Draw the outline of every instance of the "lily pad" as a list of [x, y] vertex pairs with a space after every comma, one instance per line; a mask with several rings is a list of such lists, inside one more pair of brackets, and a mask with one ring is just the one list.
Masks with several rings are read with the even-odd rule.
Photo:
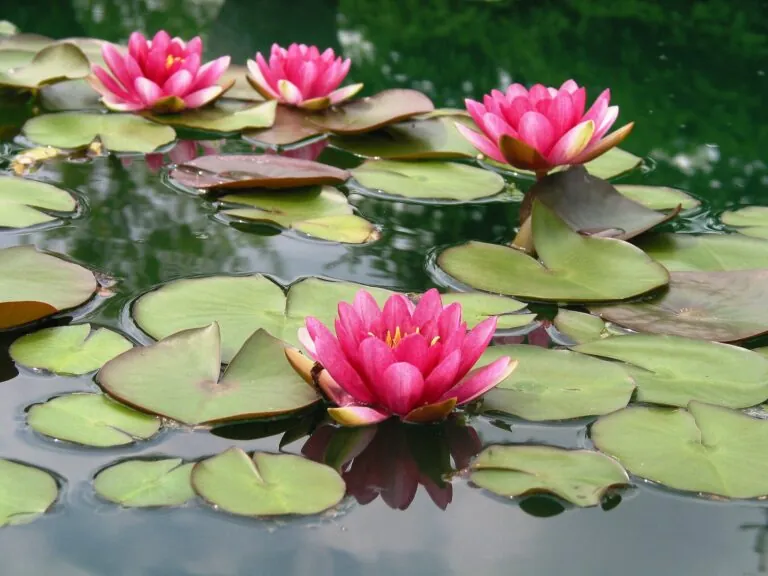
[[473, 158], [479, 153], [456, 129], [455, 122], [473, 124], [471, 120], [463, 116], [443, 116], [426, 120], [418, 120], [414, 119], [385, 127], [379, 130], [355, 136], [335, 137], [331, 140], [333, 145], [355, 155], [367, 158], [380, 158], [394, 160], [450, 159]]
[[616, 185], [615, 189], [625, 197], [652, 210], [675, 210], [679, 207], [683, 210], [689, 210], [700, 206], [700, 201], [681, 190], [675, 188], [660, 186], [636, 185]]
[[626, 471], [614, 460], [598, 452], [586, 450], [568, 450], [551, 446], [513, 445], [494, 445], [484, 449], [472, 464], [470, 480], [475, 484], [500, 496], [511, 497], [540, 493], [551, 493], [579, 507], [598, 506], [608, 489], [626, 486], [630, 483]]
[[89, 112], [61, 112], [34, 117], [27, 121], [22, 128], [23, 134], [34, 143], [61, 148], [74, 149], [87, 147], [98, 138], [105, 148], [114, 152], [136, 152], [147, 153], [152, 152], [158, 147], [172, 142], [177, 137], [173, 128], [155, 123], [134, 114], [108, 114]]
[[213, 107], [195, 110], [189, 110], [182, 113], [170, 115], [154, 115], [150, 117], [153, 121], [164, 124], [214, 132], [229, 133], [236, 133], [248, 129], [268, 128], [274, 123], [277, 104], [276, 100], [258, 104], [245, 106], [240, 105], [234, 106], [223, 103], [218, 103]]
[[590, 314], [564, 309], [559, 309], [553, 321], [553, 324], [557, 330], [576, 343], [583, 343], [601, 339], [608, 336], [605, 323], [600, 317]]
[[430, 99], [422, 93], [412, 89], [389, 89], [372, 96], [352, 101], [341, 106], [335, 107], [322, 114], [311, 115], [311, 121], [323, 130], [337, 134], [358, 134], [372, 131], [386, 125], [395, 123], [417, 115], [429, 112], [435, 109]]
[[56, 481], [48, 472], [32, 466], [5, 459], [0, 459], [0, 526], [24, 524], [32, 521], [48, 511], [58, 497], [59, 489]]
[[68, 192], [47, 183], [11, 176], [0, 176], [0, 227], [21, 228], [54, 221], [58, 218], [46, 211], [51, 211], [65, 213], [73, 213], [77, 207], [77, 202]]
[[[619, 177], [637, 168], [642, 162], [642, 158], [634, 155], [620, 148], [614, 147], [595, 159], [583, 165], [590, 175], [604, 179], [610, 179]], [[521, 170], [517, 169], [505, 164], [489, 159], [484, 159], [483, 162], [495, 167], [521, 174], [534, 175], [533, 171]], [[566, 170], [568, 167], [555, 168], [555, 170]]]
[[680, 209], [679, 205], [671, 212], [666, 214], [649, 209], [623, 196], [607, 181], [589, 174], [583, 166], [575, 166], [565, 171], [555, 172], [538, 181], [528, 191], [521, 212], [521, 221], [527, 217], [525, 208], [529, 207], [534, 198], [547, 206], [575, 231], [585, 233], [600, 233], [607, 232], [609, 236], [626, 240], [634, 237], [676, 216]]
[[353, 170], [352, 175], [361, 186], [373, 190], [377, 190], [388, 195], [423, 200], [448, 200], [465, 202], [493, 196], [504, 190], [505, 182], [499, 174], [464, 164], [432, 161], [418, 162], [411, 162], [388, 160], [369, 160]]
[[84, 79], [62, 81], [41, 87], [39, 94], [39, 100], [43, 109], [47, 111], [88, 110], [104, 111], [105, 107], [101, 102], [99, 93], [94, 90]]
[[637, 242], [638, 246], [654, 259], [671, 271], [716, 271], [768, 269], [768, 242], [735, 234], [664, 234], [645, 238]]
[[502, 412], [533, 421], [562, 420], [609, 413], [625, 407], [629, 402], [635, 387], [634, 382], [621, 365], [601, 360], [566, 350], [552, 350], [530, 345], [491, 346], [482, 356], [477, 366], [487, 365], [503, 356], [508, 356], [519, 362], [518, 368], [508, 377], [484, 396], [482, 407], [484, 411]]
[[0, 329], [9, 328], [22, 325], [56, 313], [60, 311], [77, 307], [90, 299], [98, 287], [95, 277], [89, 270], [51, 255], [37, 251], [32, 245], [0, 249]]
[[469, 327], [473, 327], [491, 316], [497, 316], [497, 330], [505, 330], [519, 328], [527, 325], [535, 320], [536, 314], [518, 312], [525, 310], [525, 303], [503, 296], [479, 293], [448, 293], [440, 295], [444, 306], [458, 301], [462, 308], [462, 317]]
[[44, 47], [27, 63], [8, 69], [0, 69], [0, 86], [5, 86], [17, 88], [34, 89], [46, 84], [62, 80], [82, 78], [90, 74], [90, 64], [88, 58], [76, 45], [66, 42], [61, 42]]
[[274, 454], [255, 452], [252, 459], [241, 449], [234, 447], [220, 454], [197, 463], [192, 472], [192, 483], [196, 492], [209, 503], [226, 512], [246, 516], [309, 515], [319, 513], [338, 504], [344, 496], [346, 488], [343, 479], [332, 467], [290, 454]]
[[243, 138], [247, 141], [276, 146], [288, 145], [325, 134], [323, 130], [311, 122], [309, 114], [302, 110], [286, 106], [278, 105], [274, 122], [270, 128], [256, 131], [248, 131], [243, 134]]
[[768, 496], [768, 470], [762, 468], [768, 460], [768, 422], [750, 417], [736, 411], [699, 402], [690, 402], [687, 410], [644, 407], [632, 407], [601, 418], [591, 427], [591, 437], [598, 449], [614, 457], [631, 473], [674, 489], [733, 498], [755, 498]]
[[723, 342], [736, 342], [768, 333], [768, 308], [764, 305], [768, 297], [768, 270], [738, 270], [723, 272], [671, 272], [668, 290], [652, 300], [610, 306], [592, 307], [592, 311], [607, 320], [636, 331], [666, 334]]
[[721, 216], [721, 221], [726, 225], [738, 228], [738, 232], [745, 235], [763, 239], [768, 239], [768, 207], [764, 206], [748, 206], [737, 210], [724, 212]]
[[262, 188], [280, 189], [323, 184], [341, 184], [349, 178], [349, 172], [327, 165], [311, 161], [276, 155], [209, 155], [196, 158], [186, 163], [178, 165], [170, 174], [171, 179], [186, 187], [208, 190], [213, 189], [228, 190]]
[[438, 256], [438, 265], [445, 272], [462, 283], [477, 289], [534, 300], [571, 302], [620, 300], [643, 294], [668, 284], [668, 272], [635, 247], [621, 240], [608, 238], [584, 237], [573, 231], [546, 206], [535, 200], [532, 215], [533, 237], [541, 262], [511, 247], [477, 242], [471, 242], [445, 250]]
[[59, 374], [82, 375], [96, 370], [109, 360], [133, 347], [132, 343], [121, 335], [105, 328], [98, 328], [94, 330], [90, 324], [82, 324], [44, 329], [21, 337], [11, 345], [9, 351], [12, 359], [16, 362], [31, 368], [42, 369]]
[[55, 439], [95, 447], [110, 447], [131, 444], [137, 441], [149, 439], [159, 431], [161, 424], [158, 418], [141, 413], [113, 401], [103, 394], [83, 393], [72, 393], [56, 397], [44, 403], [33, 405], [27, 413], [27, 423], [36, 432]]
[[284, 344], [260, 329], [249, 336], [220, 379], [221, 341], [218, 323], [213, 323], [205, 327], [181, 331], [153, 345], [128, 351], [104, 365], [97, 377], [99, 384], [112, 396], [129, 405], [138, 407], [145, 411], [167, 417], [191, 426], [285, 414], [308, 407], [320, 399], [314, 390], [294, 372], [284, 355]]
[[220, 78], [219, 83], [225, 86], [234, 81], [234, 85], [226, 92], [226, 98], [247, 101], [263, 101], [264, 99], [250, 84], [247, 80], [247, 76], [248, 72], [246, 67], [241, 65], [230, 64]]
[[638, 401], [675, 406], [686, 406], [690, 401], [695, 400], [732, 408], [743, 408], [753, 406], [768, 399], [768, 359], [747, 349], [720, 343], [708, 342], [674, 336], [662, 335], [631, 334], [622, 336], [616, 336], [575, 346], [574, 350], [578, 352], [625, 362], [625, 368], [636, 382]]
[[361, 244], [377, 240], [379, 236], [378, 231], [374, 225], [360, 216], [354, 215], [340, 215], [338, 216], [329, 216], [300, 221], [293, 224], [292, 228], [309, 236], [328, 241], [352, 244]]
[[94, 489], [99, 496], [109, 501], [128, 507], [180, 506], [195, 497], [190, 481], [193, 463], [184, 463], [179, 457], [155, 460], [127, 460], [116, 464], [102, 470], [95, 477], [93, 483]]

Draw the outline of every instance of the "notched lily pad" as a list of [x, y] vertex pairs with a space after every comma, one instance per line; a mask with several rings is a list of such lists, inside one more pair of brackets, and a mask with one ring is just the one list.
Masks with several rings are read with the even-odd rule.
[[13, 176], [0, 176], [0, 228], [6, 227], [18, 229], [55, 221], [58, 217], [50, 212], [54, 212], [70, 215], [77, 209], [77, 202], [73, 196], [66, 191], [46, 183]]
[[196, 496], [191, 486], [191, 473], [194, 463], [184, 463], [179, 457], [153, 460], [126, 460], [110, 466], [100, 471], [93, 480], [93, 488], [100, 497], [125, 507], [143, 507], [180, 506]]
[[475, 484], [500, 496], [511, 497], [541, 493], [553, 494], [579, 507], [598, 506], [609, 489], [623, 487], [631, 484], [626, 471], [614, 460], [598, 452], [586, 450], [569, 450], [548, 446], [518, 445], [493, 445], [485, 449], [472, 464], [470, 480]]
[[113, 401], [103, 394], [83, 393], [73, 393], [53, 398], [44, 403], [34, 405], [27, 411], [27, 423], [35, 431], [51, 438], [94, 447], [108, 447], [125, 445], [151, 438], [160, 430], [161, 424], [158, 418], [141, 413]]
[[735, 234], [664, 234], [643, 238], [636, 244], [655, 260], [671, 271], [718, 271], [768, 269], [768, 242]]
[[151, 120], [160, 123], [213, 132], [228, 133], [235, 133], [249, 129], [269, 128], [274, 123], [277, 104], [275, 100], [263, 103], [245, 106], [222, 103], [218, 103], [213, 107], [195, 110], [189, 110], [178, 114], [166, 115], [150, 115]]
[[700, 201], [683, 191], [675, 188], [660, 186], [636, 185], [616, 185], [615, 188], [619, 193], [633, 201], [646, 207], [652, 210], [677, 210], [679, 206], [683, 210], [689, 210], [700, 206]]
[[36, 53], [32, 59], [17, 66], [3, 69], [3, 63], [7, 66], [7, 61], [1, 62], [6, 59], [0, 58], [0, 86], [28, 89], [35, 89], [47, 84], [63, 80], [82, 78], [90, 74], [90, 64], [88, 59], [79, 47], [70, 42], [61, 42], [46, 46]]
[[0, 527], [4, 526], [24, 524], [31, 522], [48, 511], [58, 498], [59, 488], [57, 483], [53, 476], [44, 470], [25, 464], [5, 459], [0, 459]]
[[219, 509], [233, 514], [256, 517], [287, 515], [308, 515], [317, 514], [338, 504], [344, 496], [346, 488], [343, 479], [332, 467], [290, 454], [272, 454], [261, 452], [254, 453], [252, 460], [242, 449], [234, 447], [226, 451], [196, 464], [192, 472], [192, 483], [195, 490], [202, 498]]

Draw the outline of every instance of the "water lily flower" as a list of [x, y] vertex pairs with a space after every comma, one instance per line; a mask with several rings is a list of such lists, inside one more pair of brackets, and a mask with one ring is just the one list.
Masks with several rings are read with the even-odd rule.
[[102, 95], [102, 102], [110, 109], [116, 111], [129, 111], [150, 110], [157, 113], [173, 113], [204, 106], [219, 98], [234, 82], [224, 86], [216, 84], [229, 66], [230, 56], [225, 56], [201, 65], [202, 43], [200, 36], [186, 42], [161, 30], [149, 41], [140, 32], [133, 32], [130, 36], [127, 55], [116, 45], [104, 43], [102, 47], [102, 56], [110, 72], [97, 65], [92, 65], [92, 74], [88, 79], [92, 87]]
[[338, 88], [350, 70], [351, 60], [337, 57], [331, 47], [321, 53], [317, 47], [293, 43], [286, 49], [276, 44], [272, 45], [269, 63], [260, 52], [256, 54], [255, 59], [247, 61], [249, 83], [265, 98], [278, 101], [284, 104], [311, 110], [321, 110], [348, 100], [362, 89], [363, 84], [356, 84]]
[[497, 317], [489, 317], [468, 332], [459, 302], [443, 306], [439, 293], [434, 288], [425, 293], [416, 306], [402, 294], [391, 295], [381, 310], [371, 294], [364, 290], [357, 292], [352, 305], [341, 301], [335, 323], [335, 334], [314, 317], [307, 317], [306, 326], [299, 329], [299, 338], [311, 358], [323, 367], [318, 375], [312, 361], [290, 348], [285, 351], [291, 363], [309, 382], [311, 376], [335, 407], [329, 408], [329, 414], [339, 423], [351, 426], [372, 424], [394, 416], [408, 422], [427, 422], [443, 419], [457, 406], [473, 401], [506, 378], [518, 364], [506, 356], [486, 366], [471, 370], [488, 346], [496, 328]]
[[469, 99], [465, 101], [467, 110], [483, 134], [457, 123], [457, 128], [467, 140], [481, 152], [492, 159], [520, 169], [531, 170], [541, 175], [560, 165], [582, 164], [596, 158], [623, 141], [633, 128], [632, 122], [606, 136], [618, 116], [619, 106], [610, 106], [610, 89], [605, 89], [585, 114], [586, 90], [570, 78], [558, 89], [537, 84], [529, 90], [520, 84], [511, 84], [504, 94], [497, 89], [484, 96], [483, 103]]

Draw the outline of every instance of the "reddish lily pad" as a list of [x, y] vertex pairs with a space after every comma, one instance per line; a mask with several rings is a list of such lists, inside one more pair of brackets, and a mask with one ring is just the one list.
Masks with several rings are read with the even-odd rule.
[[304, 160], [275, 155], [209, 155], [200, 157], [183, 164], [178, 165], [170, 174], [171, 179], [186, 187], [208, 190], [231, 190], [255, 188], [293, 188], [318, 184], [341, 184], [349, 178], [349, 172], [325, 164]]
[[276, 111], [274, 123], [271, 127], [262, 130], [245, 132], [242, 137], [247, 141], [276, 146], [287, 145], [322, 135], [324, 131], [310, 121], [311, 116], [308, 112], [291, 107], [278, 105]]

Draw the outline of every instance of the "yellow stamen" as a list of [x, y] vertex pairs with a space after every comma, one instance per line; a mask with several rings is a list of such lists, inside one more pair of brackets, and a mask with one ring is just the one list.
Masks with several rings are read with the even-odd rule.
[[440, 339], [440, 338], [439, 334], [438, 336], [435, 336], [430, 343], [430, 346], [432, 346], [436, 344]]
[[401, 340], [403, 335], [401, 333], [399, 325], [396, 329], [394, 336], [388, 330], [385, 341], [387, 345], [391, 348], [395, 347], [399, 344]]
[[165, 63], [167, 70], [171, 67], [176, 63], [181, 61], [182, 60], [179, 56], [168, 55]]

